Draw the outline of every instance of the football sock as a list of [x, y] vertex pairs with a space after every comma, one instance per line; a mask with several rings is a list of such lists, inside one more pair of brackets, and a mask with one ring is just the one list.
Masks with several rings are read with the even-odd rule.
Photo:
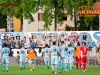
[[34, 69], [34, 66], [32, 66], [32, 69]]
[[2, 70], [4, 70], [4, 64], [2, 64]]
[[58, 66], [55, 66], [55, 72], [57, 73]]
[[78, 69], [78, 63], [76, 63], [76, 69]]
[[6, 64], [6, 71], [8, 71], [8, 64]]
[[71, 62], [70, 67], [71, 70], [73, 66], [73, 65]]
[[59, 64], [60, 70], [62, 70], [62, 63]]
[[54, 69], [54, 65], [51, 65], [52, 69], [53, 71]]
[[20, 67], [22, 67], [22, 63], [20, 63]]

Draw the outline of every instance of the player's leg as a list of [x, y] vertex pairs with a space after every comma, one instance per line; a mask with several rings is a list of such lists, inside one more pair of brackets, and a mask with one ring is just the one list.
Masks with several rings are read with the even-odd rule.
[[32, 60], [27, 61], [29, 62], [30, 67], [30, 71], [32, 71]]
[[5, 57], [2, 57], [2, 72], [4, 72], [4, 68], [5, 62]]
[[45, 65], [46, 68], [48, 68], [47, 59], [47, 57], [44, 57]]
[[77, 55], [75, 61], [76, 59], [76, 70], [78, 70], [78, 58]]
[[68, 59], [66, 58], [64, 58], [64, 74], [68, 69]]
[[26, 67], [26, 58], [24, 56], [22, 61], [23, 61], [22, 65], [24, 70]]
[[50, 60], [48, 56], [47, 59], [47, 64], [48, 70], [50, 65]]
[[23, 61], [21, 56], [20, 59], [20, 68], [22, 71], [22, 61]]
[[52, 73], [54, 73], [54, 64], [55, 60], [54, 57], [51, 57], [51, 61]]
[[64, 58], [60, 58], [59, 64], [60, 68], [60, 71], [62, 71], [63, 66], [63, 62]]
[[7, 57], [5, 61], [6, 65], [6, 72], [8, 72], [9, 64], [9, 57]]
[[32, 60], [32, 71], [34, 71], [35, 61], [36, 60]]
[[55, 66], [55, 70], [54, 70], [56, 75], [57, 71], [58, 71], [58, 57], [55, 57], [55, 64], [54, 62]]
[[87, 71], [86, 70], [86, 57], [84, 57], [83, 60], [83, 72]]
[[73, 64], [73, 58], [71, 56], [69, 62], [70, 66], [70, 70], [72, 70]]

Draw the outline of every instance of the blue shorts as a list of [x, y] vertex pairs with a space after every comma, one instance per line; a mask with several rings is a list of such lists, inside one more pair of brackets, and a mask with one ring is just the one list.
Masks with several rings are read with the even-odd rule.
[[68, 63], [68, 58], [66, 56], [64, 59], [64, 63]]
[[9, 63], [9, 56], [3, 56], [2, 59], [2, 63]]
[[28, 60], [28, 61], [30, 64], [35, 63], [35, 60]]
[[22, 57], [20, 57], [20, 62], [25, 62], [26, 61], [26, 57], [24, 56]]
[[72, 63], [74, 59], [72, 58], [74, 57], [68, 57], [68, 63]]
[[58, 64], [58, 56], [52, 56], [51, 59], [51, 64]]
[[64, 62], [65, 57], [61, 57], [63, 58], [60, 58], [59, 62], [62, 63]]
[[45, 62], [50, 61], [49, 56], [45, 56], [44, 59]]

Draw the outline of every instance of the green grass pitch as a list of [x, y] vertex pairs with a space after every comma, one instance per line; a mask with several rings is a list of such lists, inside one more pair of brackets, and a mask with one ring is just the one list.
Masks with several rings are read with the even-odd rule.
[[[28, 70], [30, 69], [29, 66], [28, 67], [27, 65], [25, 70], [20, 70], [20, 67], [18, 66], [9, 66], [9, 71], [7, 72], [2, 72], [1, 67], [0, 68], [0, 75], [53, 75], [51, 72], [51, 67], [50, 69], [46, 69], [45, 66], [35, 66], [35, 71], [32, 71], [32, 72]], [[87, 72], [83, 73], [83, 72], [79, 70], [80, 71], [76, 71], [75, 67], [71, 70], [73, 71], [69, 71], [64, 74], [62, 72], [61, 74], [57, 73], [56, 75], [100, 75], [100, 66], [88, 66], [87, 68]], [[58, 67], [58, 71], [59, 73], [59, 69]]]

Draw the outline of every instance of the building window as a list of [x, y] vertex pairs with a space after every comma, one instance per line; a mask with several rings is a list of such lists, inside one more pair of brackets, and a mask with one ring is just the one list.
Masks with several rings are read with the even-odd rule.
[[14, 24], [12, 22], [11, 24], [11, 28], [14, 28]]
[[64, 13], [63, 18], [64, 21], [67, 21], [67, 18], [68, 14], [66, 13]]
[[38, 21], [43, 21], [44, 17], [43, 18], [43, 13], [38, 13]]

